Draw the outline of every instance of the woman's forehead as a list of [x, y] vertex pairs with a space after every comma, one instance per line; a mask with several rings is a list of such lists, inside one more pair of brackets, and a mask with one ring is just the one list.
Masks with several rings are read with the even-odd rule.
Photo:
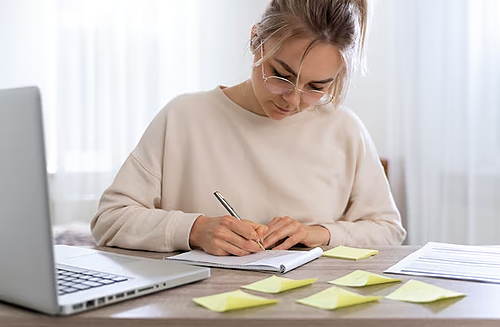
[[[317, 43], [312, 46], [305, 57], [300, 73], [303, 78], [309, 80], [323, 80], [331, 77], [335, 77], [343, 64], [341, 55], [337, 47], [333, 45], [325, 43]], [[311, 43], [311, 39], [301, 38], [293, 38], [284, 42], [271, 57], [271, 62], [276, 63], [279, 61], [286, 63], [294, 72], [298, 72], [300, 68], [301, 62], [305, 52]], [[271, 39], [266, 42], [266, 48], [270, 49], [275, 46], [276, 41]]]

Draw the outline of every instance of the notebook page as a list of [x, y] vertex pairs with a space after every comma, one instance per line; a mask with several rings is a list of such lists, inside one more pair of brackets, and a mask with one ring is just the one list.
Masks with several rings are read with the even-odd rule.
[[282, 251], [287, 252], [284, 256], [272, 257], [263, 259], [256, 262], [253, 264], [262, 265], [271, 265], [275, 267], [280, 267], [279, 272], [284, 273], [296, 268], [321, 256], [323, 252], [322, 248], [317, 247], [309, 251], [294, 251], [291, 253], [289, 253], [293, 251]]
[[322, 252], [322, 248], [316, 248], [308, 251], [278, 250], [280, 251], [268, 250], [254, 253], [244, 256], [217, 256], [206, 253], [200, 250], [194, 250], [174, 256], [165, 258], [168, 260], [174, 260], [181, 261], [188, 264], [198, 265], [211, 267], [226, 268], [280, 272], [285, 272], [290, 270], [321, 256]]

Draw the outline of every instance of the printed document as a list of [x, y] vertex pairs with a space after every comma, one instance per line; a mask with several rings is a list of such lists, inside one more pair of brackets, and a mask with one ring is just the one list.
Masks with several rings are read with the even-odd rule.
[[444, 243], [429, 242], [423, 247], [405, 258], [384, 272], [409, 275], [415, 275], [435, 277], [495, 283], [500, 283], [500, 248], [489, 246], [459, 245]]

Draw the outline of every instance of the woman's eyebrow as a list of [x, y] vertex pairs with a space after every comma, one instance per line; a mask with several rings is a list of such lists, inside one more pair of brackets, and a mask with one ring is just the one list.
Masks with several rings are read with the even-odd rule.
[[[277, 58], [275, 58], [273, 59], [277, 62], [286, 70], [291, 74], [296, 77], [297, 75], [293, 69], [287, 64], [283, 61]], [[312, 81], [309, 83], [316, 84], [325, 84], [330, 82], [333, 81], [333, 77], [318, 81]]]

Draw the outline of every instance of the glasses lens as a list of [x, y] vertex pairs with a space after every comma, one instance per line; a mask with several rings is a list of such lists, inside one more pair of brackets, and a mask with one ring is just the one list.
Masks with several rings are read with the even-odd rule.
[[294, 84], [293, 84], [289, 81], [288, 80], [273, 76], [270, 76], [264, 83], [266, 87], [271, 93], [276, 94], [284, 94], [289, 92], [293, 92], [295, 88]]
[[[272, 76], [265, 80], [264, 84], [271, 93], [280, 95], [292, 92], [295, 90], [295, 85], [291, 82], [283, 78]], [[332, 98], [330, 94], [323, 92], [314, 90], [310, 90], [302, 93], [302, 101], [310, 105], [324, 105], [330, 102]]]
[[332, 99], [331, 95], [328, 93], [323, 92], [319, 91], [312, 90], [305, 92], [302, 97], [302, 100], [306, 103], [313, 105], [323, 105], [329, 103]]

